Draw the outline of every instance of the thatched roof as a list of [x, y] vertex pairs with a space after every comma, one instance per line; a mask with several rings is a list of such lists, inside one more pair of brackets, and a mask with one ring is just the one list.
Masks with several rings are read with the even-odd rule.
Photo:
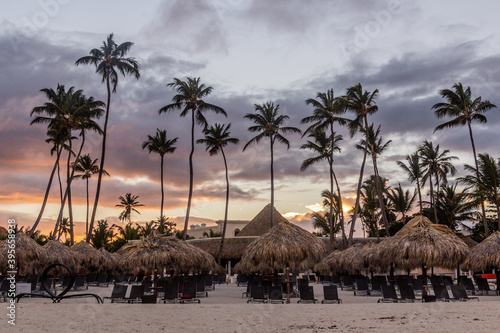
[[63, 264], [69, 267], [75, 271], [78, 267], [76, 255], [68, 246], [64, 245], [60, 242], [55, 240], [50, 240], [42, 247], [46, 252], [47, 256], [47, 260], [46, 262], [47, 266], [53, 264], [58, 263]]
[[117, 269], [118, 267], [118, 263], [120, 256], [119, 254], [113, 253], [108, 252], [105, 248], [101, 248], [97, 251], [99, 252], [101, 256], [99, 266], [99, 270], [102, 271], [113, 271]]
[[[256, 236], [260, 236], [268, 232], [271, 227], [271, 204], [268, 204], [240, 231], [236, 237]], [[289, 222], [274, 208], [273, 218], [275, 226], [284, 221]]]
[[481, 271], [485, 270], [489, 268], [500, 268], [500, 231], [497, 231], [470, 250], [468, 259], [466, 261], [463, 265], [465, 269], [469, 269], [475, 271]]
[[369, 242], [365, 244], [361, 243], [357, 243], [345, 250], [336, 250], [331, 253], [315, 266], [315, 270], [316, 270], [323, 274], [338, 273], [350, 273], [354, 274], [367, 269], [368, 266], [366, 262], [368, 261], [367, 256], [376, 244], [375, 242]]
[[421, 216], [417, 216], [409, 222], [397, 233], [392, 237], [386, 239], [377, 247], [378, 251], [379, 260], [387, 265], [393, 262], [398, 267], [408, 269], [420, 267], [424, 264], [431, 266], [442, 267], [451, 269], [456, 267], [465, 260], [468, 252], [468, 246], [447, 227], [443, 225], [433, 224], [428, 218]]
[[126, 245], [122, 248], [120, 265], [126, 270], [134, 273], [145, 272], [151, 272], [155, 267], [159, 270], [165, 267], [168, 271], [172, 270], [176, 273], [190, 273], [207, 272], [217, 268], [214, 258], [202, 250], [196, 247], [183, 242], [173, 237], [164, 237], [154, 234], [144, 238], [139, 241]]
[[324, 243], [307, 231], [287, 221], [283, 221], [269, 230], [267, 233], [261, 236], [248, 245], [247, 249], [240, 263], [235, 268], [235, 272], [246, 273], [271, 273], [275, 271], [283, 271], [287, 266], [292, 271], [298, 272], [313, 268], [316, 263], [320, 261], [325, 254], [326, 250]]
[[[19, 268], [20, 273], [29, 273], [42, 271], [46, 261], [46, 254], [42, 247], [32, 239], [22, 232], [17, 232], [15, 239], [15, 256], [16, 264]], [[9, 270], [17, 270], [17, 267], [10, 269], [8, 266], [8, 258], [7, 254], [11, 244], [9, 244], [8, 239], [0, 242], [0, 253], [4, 254], [0, 258], [0, 264], [3, 269], [8, 268]]]
[[89, 271], [95, 271], [99, 269], [100, 264], [102, 261], [102, 255], [93, 247], [89, 244], [82, 240], [76, 244], [75, 244], [70, 248], [76, 256], [77, 262], [80, 268]]
[[466, 243], [469, 248], [471, 248], [479, 244], [471, 238], [472, 237], [467, 236], [462, 233], [456, 232], [458, 233], [455, 233], [458, 237]]
[[[233, 259], [240, 259], [243, 255], [248, 245], [258, 237], [252, 236], [254, 237], [247, 237], [225, 238], [224, 243], [222, 254], [222, 259], [230, 260]], [[190, 244], [202, 249], [211, 255], [212, 255], [215, 259], [218, 255], [220, 244], [221, 238], [210, 238], [191, 240], [187, 240], [188, 244]]]

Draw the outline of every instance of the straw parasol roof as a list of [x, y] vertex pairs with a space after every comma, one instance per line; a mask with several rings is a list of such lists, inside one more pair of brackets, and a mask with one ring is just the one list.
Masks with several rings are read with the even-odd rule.
[[475, 271], [481, 271], [485, 270], [489, 268], [500, 268], [500, 231], [497, 231], [470, 250], [468, 258], [464, 264], [464, 268], [469, 269]]
[[15, 253], [16, 267], [12, 269], [8, 266], [8, 256], [7, 254], [11, 244], [8, 243], [8, 239], [1, 242], [0, 245], [0, 253], [4, 254], [0, 258], [0, 267], [7, 268], [10, 270], [16, 270], [19, 268], [19, 273], [26, 273], [37, 272], [41, 270], [46, 261], [46, 254], [41, 246], [23, 232], [17, 232], [15, 239]]
[[102, 261], [102, 254], [97, 251], [94, 247], [82, 240], [76, 244], [75, 244], [70, 248], [74, 253], [78, 263], [79, 267], [84, 269], [88, 271], [95, 271], [101, 266], [99, 266]]
[[101, 255], [101, 257], [99, 265], [99, 269], [102, 271], [113, 271], [117, 269], [118, 267], [118, 254], [114, 254], [109, 252], [103, 247], [98, 250], [98, 251]]
[[335, 250], [323, 259], [320, 263], [315, 266], [315, 270], [316, 270], [323, 274], [338, 273], [348, 272], [353, 274], [363, 270], [368, 270], [368, 254], [372, 252], [373, 247], [377, 245], [373, 241], [365, 244], [361, 243], [357, 243], [345, 250]]
[[43, 247], [47, 255], [47, 260], [46, 262], [47, 266], [57, 263], [66, 265], [67, 266], [74, 270], [78, 268], [77, 260], [76, 255], [73, 251], [71, 251], [69, 247], [64, 245], [60, 242], [55, 240], [49, 240]]
[[249, 244], [241, 262], [234, 269], [242, 273], [252, 273], [256, 272], [265, 273], [271, 273], [277, 271], [283, 271], [287, 267], [296, 272], [313, 268], [316, 263], [319, 262], [326, 252], [324, 243], [307, 231], [285, 220], [272, 228], [266, 233]]
[[314, 270], [319, 272], [322, 274], [328, 274], [343, 271], [340, 267], [340, 260], [342, 252], [343, 251], [337, 250], [335, 250], [332, 252], [318, 263], [314, 268]]
[[158, 269], [165, 268], [176, 273], [194, 273], [213, 270], [217, 267], [214, 258], [202, 250], [181, 241], [173, 237], [164, 237], [156, 234], [153, 234], [136, 242], [125, 245], [120, 252], [122, 256], [120, 263], [124, 270], [135, 273], [146, 272], [151, 272], [155, 267]]
[[468, 252], [468, 246], [447, 227], [443, 225], [433, 224], [428, 218], [421, 216], [417, 216], [409, 222], [396, 234], [380, 243], [380, 247], [377, 248], [379, 259], [382, 264], [388, 266], [393, 262], [396, 266], [407, 269], [412, 269], [424, 265], [448, 268], [455, 268], [466, 259]]
[[[268, 204], [240, 231], [236, 237], [256, 236], [260, 236], [268, 232], [271, 227], [271, 204]], [[278, 225], [282, 222], [289, 222], [274, 208], [273, 218], [274, 222], [274, 226]]]

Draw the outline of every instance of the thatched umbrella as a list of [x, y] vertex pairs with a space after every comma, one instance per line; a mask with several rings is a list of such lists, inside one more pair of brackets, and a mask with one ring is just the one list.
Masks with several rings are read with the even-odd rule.
[[101, 256], [99, 266], [99, 270], [102, 271], [114, 271], [117, 269], [118, 265], [118, 261], [119, 255], [108, 252], [105, 248], [101, 248], [97, 251], [99, 252]]
[[433, 224], [428, 218], [421, 216], [417, 216], [409, 222], [397, 233], [393, 237], [389, 238], [381, 244], [379, 255], [382, 262], [393, 263], [399, 267], [407, 269], [422, 267], [424, 278], [424, 290], [423, 295], [426, 296], [426, 265], [450, 268], [455, 268], [466, 259], [468, 252], [468, 246], [447, 227], [443, 225]]
[[218, 268], [213, 257], [204, 251], [200, 249], [181, 241], [174, 237], [165, 237], [155, 233], [133, 243], [128, 244], [123, 247], [121, 253], [122, 256], [120, 264], [127, 270], [136, 273], [153, 271], [154, 275], [154, 290], [156, 294], [156, 271], [160, 268], [165, 268], [172, 273], [194, 273], [208, 272]]
[[85, 270], [90, 272], [94, 272], [98, 270], [99, 266], [103, 259], [101, 254], [93, 247], [89, 244], [84, 241], [81, 241], [75, 244], [70, 248], [73, 252], [77, 260], [78, 265], [81, 270]]
[[[18, 273], [37, 272], [42, 268], [46, 261], [46, 254], [42, 247], [32, 239], [22, 232], [18, 232], [15, 236], [15, 247], [11, 248], [13, 244], [8, 242], [9, 239], [3, 241], [0, 245], [0, 253], [4, 254], [0, 258], [0, 266], [6, 268], [10, 271], [17, 271]], [[8, 254], [9, 249], [15, 249], [15, 267], [11, 267], [10, 265]]]
[[[287, 221], [283, 221], [249, 244], [241, 262], [236, 266], [241, 265], [237, 270], [247, 273], [275, 273], [281, 271], [285, 271], [288, 280], [288, 269], [296, 272], [303, 271], [313, 268], [316, 263], [319, 262], [326, 252], [326, 248], [323, 242], [307, 231]], [[287, 290], [288, 295], [287, 301], [289, 304], [289, 290]]]
[[[60, 242], [55, 240], [49, 240], [43, 247], [47, 255], [47, 259], [46, 264], [47, 266], [55, 264], [62, 264], [67, 266], [74, 270], [78, 269], [76, 255], [69, 247], [64, 245]], [[53, 274], [53, 287], [55, 290], [56, 276], [56, 269], [54, 269]]]
[[500, 290], [500, 231], [496, 231], [476, 246], [471, 249], [469, 253], [469, 257], [464, 264], [464, 268], [469, 269], [475, 271], [481, 271], [485, 270], [489, 268], [496, 268], [497, 286], [497, 290]]
[[340, 266], [342, 251], [338, 250], [334, 250], [334, 251], [324, 258], [316, 265], [314, 269], [322, 274], [328, 275], [328, 274], [332, 273], [341, 272], [342, 270], [341, 266]]

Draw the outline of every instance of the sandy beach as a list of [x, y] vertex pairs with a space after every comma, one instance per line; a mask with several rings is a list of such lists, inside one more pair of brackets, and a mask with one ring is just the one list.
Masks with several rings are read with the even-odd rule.
[[[404, 332], [454, 332], [458, 331], [497, 332], [500, 325], [500, 296], [479, 296], [480, 301], [456, 302], [377, 304], [378, 296], [354, 296], [352, 291], [338, 291], [343, 304], [297, 304], [297, 299], [292, 298], [291, 304], [248, 304], [241, 295], [245, 288], [231, 284], [227, 285], [217, 285], [215, 290], [209, 292], [209, 297], [201, 299], [201, 304], [112, 304], [106, 299], [104, 304], [97, 304], [93, 298], [64, 300], [59, 304], [53, 304], [50, 300], [40, 299], [22, 299], [16, 308], [16, 326], [9, 325], [6, 318], [8, 303], [4, 303], [2, 331], [23, 332]], [[112, 287], [105, 288], [99, 287], [90, 287], [88, 291], [103, 296], [110, 296]], [[321, 284], [313, 284], [316, 298], [320, 301], [323, 295]]]

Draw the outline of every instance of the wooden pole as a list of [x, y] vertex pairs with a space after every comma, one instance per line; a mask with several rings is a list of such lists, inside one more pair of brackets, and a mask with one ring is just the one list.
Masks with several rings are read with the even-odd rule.
[[287, 289], [287, 304], [290, 304], [290, 284], [289, 271], [289, 267], [286, 267], [286, 273]]

